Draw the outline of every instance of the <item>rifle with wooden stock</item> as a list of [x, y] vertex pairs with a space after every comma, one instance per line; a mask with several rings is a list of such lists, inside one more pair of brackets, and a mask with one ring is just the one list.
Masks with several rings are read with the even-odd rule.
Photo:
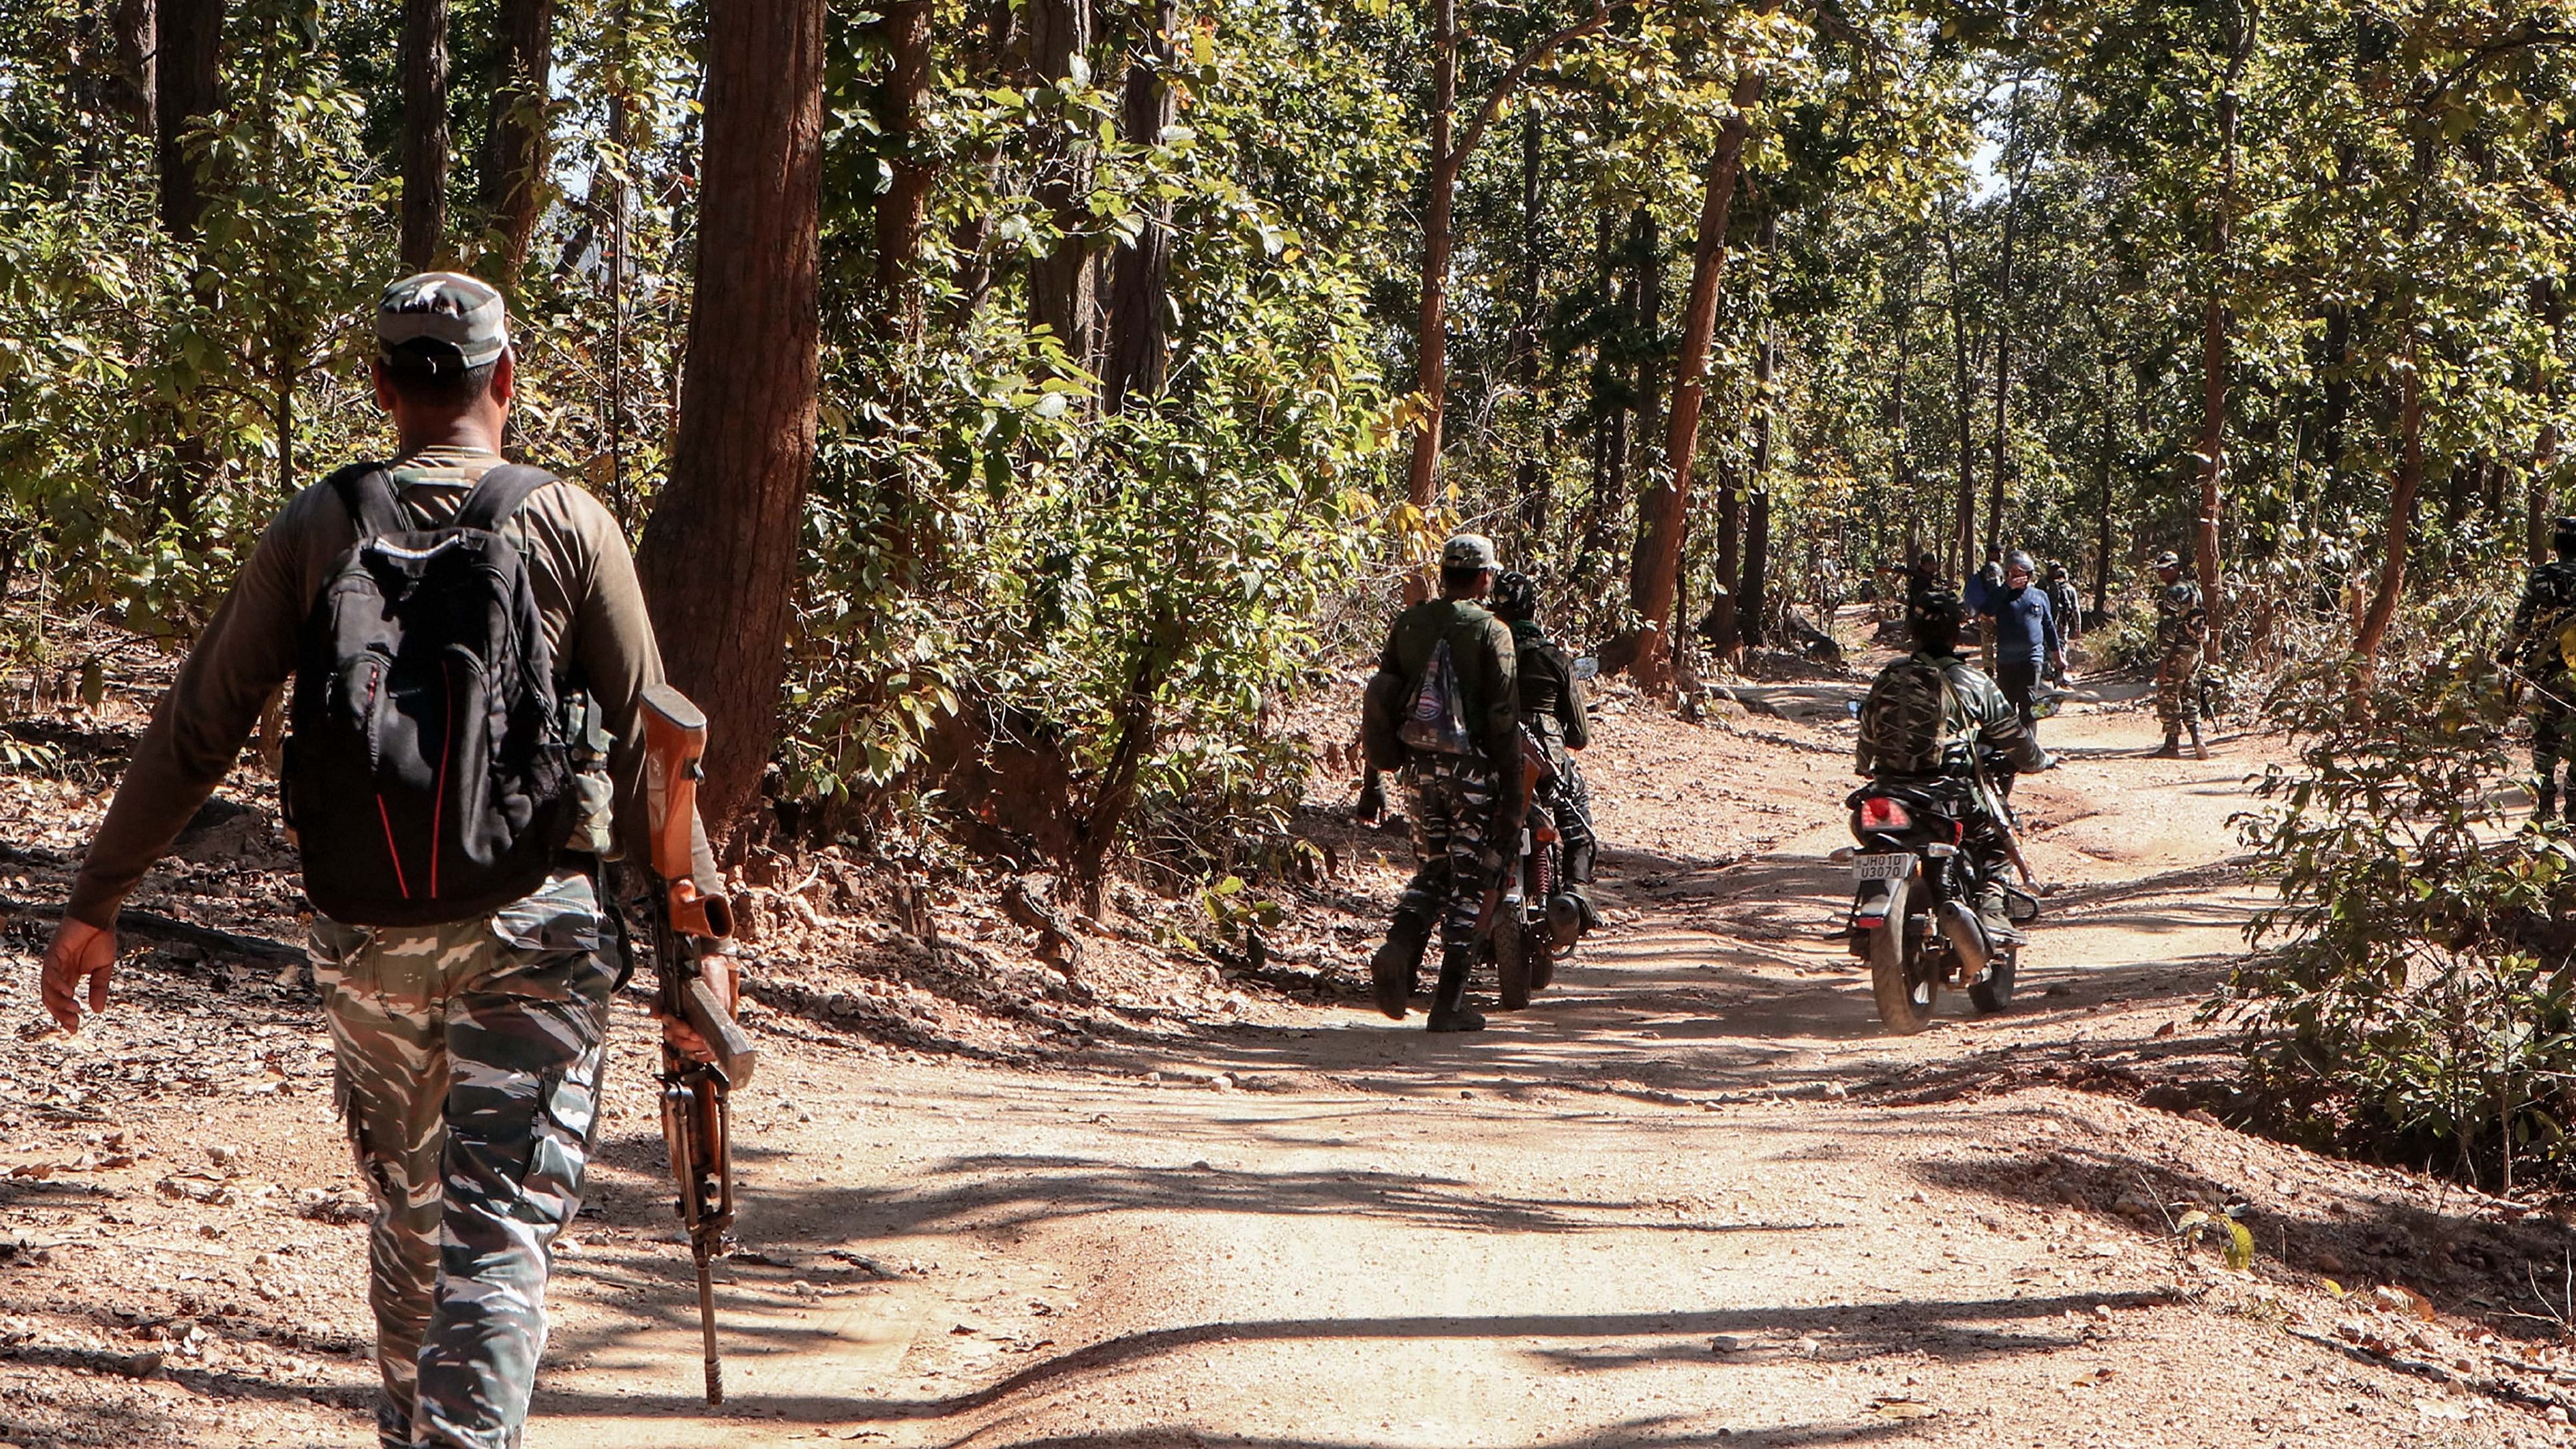
[[643, 692], [647, 790], [656, 891], [651, 912], [660, 1015], [688, 1024], [709, 1051], [706, 1061], [683, 1054], [666, 1040], [662, 1048], [661, 1121], [678, 1197], [675, 1206], [691, 1240], [703, 1337], [706, 1399], [710, 1405], [723, 1403], [721, 1364], [716, 1338], [711, 1267], [735, 1214], [730, 1152], [729, 1093], [749, 1081], [757, 1061], [756, 1048], [732, 1017], [738, 989], [731, 962], [717, 951], [732, 926], [728, 899], [700, 892], [694, 874], [695, 793], [708, 734], [705, 717], [685, 696], [666, 686], [652, 686]]

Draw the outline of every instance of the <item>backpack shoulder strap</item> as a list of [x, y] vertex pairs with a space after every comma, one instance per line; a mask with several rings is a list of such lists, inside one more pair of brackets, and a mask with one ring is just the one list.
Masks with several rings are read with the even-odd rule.
[[388, 471], [379, 463], [362, 463], [339, 470], [329, 481], [342, 502], [361, 539], [411, 531], [414, 525], [395, 492]]
[[494, 531], [537, 489], [558, 480], [544, 469], [524, 465], [503, 464], [488, 471], [462, 505], [451, 526], [484, 531]]

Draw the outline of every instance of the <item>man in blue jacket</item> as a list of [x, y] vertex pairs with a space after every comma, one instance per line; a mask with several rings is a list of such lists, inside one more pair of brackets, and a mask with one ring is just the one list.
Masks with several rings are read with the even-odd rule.
[[2036, 721], [2034, 694], [2044, 673], [2063, 669], [2063, 644], [2057, 620], [2045, 589], [2034, 585], [2036, 566], [2029, 553], [2016, 549], [2004, 559], [2002, 587], [1976, 591], [1975, 608], [1996, 621], [1992, 627], [1996, 681], [2027, 729], [2035, 735]]

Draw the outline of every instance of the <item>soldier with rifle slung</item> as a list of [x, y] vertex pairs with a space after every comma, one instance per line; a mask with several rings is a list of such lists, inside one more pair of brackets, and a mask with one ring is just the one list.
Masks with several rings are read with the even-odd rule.
[[1394, 622], [1368, 693], [1363, 732], [1372, 766], [1403, 768], [1418, 866], [1371, 967], [1375, 1005], [1390, 1019], [1403, 1020], [1432, 931], [1439, 930], [1444, 953], [1427, 1028], [1433, 1032], [1481, 1031], [1486, 1020], [1465, 1003], [1467, 977], [1475, 958], [1480, 918], [1491, 914], [1483, 899], [1503, 860], [1502, 840], [1519, 832], [1527, 800], [1513, 810], [1496, 809], [1505, 782], [1522, 778], [1515, 647], [1510, 629], [1483, 606], [1496, 581], [1500, 561], [1489, 538], [1464, 533], [1445, 542], [1441, 561], [1442, 596], [1407, 608]]
[[2552, 539], [2555, 558], [2532, 567], [2498, 660], [2517, 672], [2529, 694], [2533, 731], [2534, 819], [2545, 822], [2556, 820], [2559, 796], [2558, 767], [2569, 746], [2570, 700], [2576, 700], [2576, 663], [2571, 663], [2570, 635], [2576, 625], [2576, 517], [2559, 517], [2554, 522]]
[[[646, 712], [663, 670], [628, 548], [613, 516], [585, 490], [499, 456], [516, 367], [498, 292], [467, 276], [429, 272], [387, 287], [375, 316], [374, 390], [397, 435], [391, 461], [352, 464], [295, 496], [275, 518], [152, 717], [82, 867], [42, 968], [44, 1005], [67, 1031], [107, 1004], [119, 905], [230, 770], [270, 695], [293, 675], [292, 733], [279, 793], [314, 907], [309, 952], [335, 1045], [338, 1101], [374, 1204], [370, 1289], [383, 1391], [377, 1429], [386, 1449], [497, 1449], [518, 1443], [545, 1337], [543, 1302], [552, 1242], [576, 1214], [595, 1136], [609, 996], [622, 976], [623, 932], [602, 876], [608, 858], [651, 863], [696, 911], [678, 929], [722, 935], [720, 886], [686, 795], [648, 788]], [[665, 1018], [674, 1067], [735, 1055], [729, 976], [699, 969], [699, 953], [671, 945], [659, 964], [697, 1026]]]
[[2198, 584], [2183, 578], [2181, 557], [2171, 551], [2162, 551], [2150, 562], [2157, 584], [2155, 637], [2159, 660], [2156, 675], [2156, 708], [2165, 736], [2154, 758], [2179, 758], [2179, 736], [2187, 726], [2194, 756], [2205, 761], [2209, 756], [2201, 735], [2200, 702], [2204, 649], [2210, 619]]

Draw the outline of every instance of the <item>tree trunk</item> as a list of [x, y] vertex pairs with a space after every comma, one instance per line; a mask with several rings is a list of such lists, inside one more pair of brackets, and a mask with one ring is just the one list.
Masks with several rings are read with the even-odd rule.
[[[1088, 367], [1093, 353], [1097, 304], [1086, 229], [1093, 160], [1089, 145], [1059, 134], [1048, 143], [1034, 194], [1062, 234], [1050, 253], [1030, 265], [1030, 324], [1049, 328], [1076, 366]], [[1032, 0], [1028, 10], [1030, 57], [1040, 81], [1051, 85], [1070, 79], [1076, 59], [1086, 59], [1093, 39], [1092, 0]]]
[[[1634, 214], [1635, 250], [1636, 318], [1651, 344], [1659, 344], [1662, 291], [1663, 254], [1659, 229], [1651, 208], [1639, 207]], [[1637, 437], [1651, 440], [1662, 416], [1664, 358], [1660, 345], [1650, 345], [1639, 363], [1634, 414]]]
[[2106, 612], [2108, 583], [2112, 569], [2112, 503], [2111, 492], [2112, 462], [2116, 443], [2114, 403], [2116, 373], [2114, 360], [2107, 351], [2102, 358], [2102, 393], [2099, 442], [2096, 461], [2098, 510], [2096, 536], [2096, 562], [2093, 593], [2093, 610], [2097, 615]]
[[[1730, 659], [1742, 644], [1740, 619], [1744, 493], [1732, 464], [1722, 459], [1718, 465], [1717, 537], [1709, 606], [1701, 632], [1718, 660]], [[1677, 574], [1677, 599], [1681, 580]]]
[[[1172, 246], [1170, 203], [1158, 203], [1134, 241], [1116, 253], [1109, 317], [1109, 342], [1103, 399], [1109, 412], [1122, 411], [1131, 395], [1152, 398], [1163, 391], [1167, 360], [1167, 285]], [[1155, 0], [1152, 29], [1140, 57], [1129, 66], [1122, 108], [1122, 132], [1129, 145], [1157, 145], [1165, 129], [1177, 119], [1177, 98], [1168, 79], [1179, 22], [1177, 0]]]
[[923, 322], [923, 300], [912, 284], [926, 222], [928, 199], [935, 172], [924, 156], [929, 146], [922, 132], [932, 73], [932, 8], [930, 0], [893, 0], [882, 8], [881, 28], [889, 54], [889, 71], [878, 93], [879, 140], [889, 172], [888, 189], [878, 197], [875, 216], [876, 278], [881, 335], [907, 340], [918, 336]]
[[2410, 353], [2402, 385], [2399, 426], [2400, 458], [2388, 506], [2380, 580], [2353, 646], [2365, 681], [2375, 667], [2377, 653], [2389, 627], [2404, 586], [2414, 506], [2423, 475], [2421, 443], [2423, 418], [2421, 377]]
[[2366, 675], [2375, 665], [2377, 652], [2383, 641], [2404, 587], [2413, 514], [2422, 479], [2422, 401], [2420, 376], [2410, 355], [2401, 387], [2399, 429], [2400, 455], [2388, 507], [2380, 579], [2353, 646]]
[[2238, 158], [2239, 97], [2236, 91], [2255, 36], [2251, 15], [2241, 18], [2218, 103], [2221, 155], [2219, 192], [2216, 199], [2209, 254], [2213, 270], [2202, 319], [2203, 413], [2200, 439], [2199, 510], [2194, 531], [2198, 579], [2211, 625], [2203, 646], [2206, 660], [2217, 664], [2226, 601], [2220, 591], [2219, 531], [2224, 470], [2228, 371], [2231, 364], [2227, 295]]
[[221, 105], [220, 53], [224, 16], [222, 0], [158, 0], [155, 23], [158, 45], [154, 58], [161, 224], [175, 238], [194, 239], [205, 210], [207, 179], [185, 145], [184, 136]]
[[2529, 561], [2536, 565], [2550, 558], [2553, 531], [2554, 485], [2560, 442], [2559, 429], [2554, 421], [2541, 425], [2534, 447], [2527, 501], [2527, 548]]
[[711, 835], [728, 839], [753, 802], [772, 752], [805, 496], [814, 453], [819, 347], [818, 273], [825, 0], [714, 0], [708, 28], [697, 269], [670, 477], [645, 531], [638, 561], [670, 679], [708, 713], [712, 727], [699, 806]]
[[1954, 349], [1954, 381], [1959, 419], [1957, 505], [1952, 539], [1957, 574], [1963, 579], [1977, 570], [1974, 556], [1975, 458], [1973, 434], [1974, 394], [1971, 387], [1962, 277], [1957, 258], [1954, 230], [1945, 214], [1942, 241], [1949, 288], [1949, 307]]
[[402, 140], [402, 188], [399, 254], [405, 269], [416, 272], [431, 268], [445, 240], [448, 161], [448, 61], [446, 0], [404, 0], [399, 62], [403, 111]]
[[[2001, 521], [2004, 508], [2008, 449], [2008, 411], [2012, 380], [2013, 291], [2019, 184], [2015, 179], [2007, 191], [2002, 232], [2001, 259], [1994, 328], [1996, 347], [1995, 389], [1989, 473], [1989, 504], [1985, 544], [1990, 557], [2002, 551]], [[2010, 170], [2008, 149], [2004, 157], [2008, 176]]]
[[[1539, 353], [1541, 209], [1543, 191], [1541, 114], [1534, 108], [1525, 113], [1522, 134], [1522, 224], [1520, 240], [1520, 310], [1512, 341], [1512, 380], [1534, 400], [1540, 373]], [[1522, 448], [1514, 470], [1515, 491], [1521, 501], [1520, 524], [1525, 554], [1545, 535], [1551, 501], [1547, 472], [1541, 464], [1545, 451], [1533, 441]]]
[[1417, 323], [1417, 388], [1422, 416], [1414, 437], [1408, 469], [1408, 500], [1416, 509], [1429, 509], [1436, 491], [1445, 406], [1445, 293], [1452, 246], [1452, 213], [1458, 161], [1452, 147], [1457, 81], [1457, 35], [1454, 0], [1433, 0], [1433, 87], [1429, 151], [1431, 157]]
[[134, 133], [145, 138], [157, 136], [157, 38], [154, 0], [113, 0], [110, 19], [114, 58], [114, 72], [107, 96], [116, 111], [127, 119]]
[[[2552, 515], [2554, 511], [2555, 476], [2562, 439], [2555, 419], [2543, 423], [2538, 432], [2531, 457], [2526, 520], [2529, 561], [2535, 565], [2552, 557]], [[2547, 327], [2550, 353], [2555, 354], [2565, 316], [2565, 291], [2555, 278], [2545, 278], [2533, 284], [2534, 301]], [[2530, 382], [2536, 405], [2546, 414], [2554, 402], [2552, 381], [2544, 371], [2535, 369]]]
[[487, 226], [497, 241], [496, 262], [484, 278], [512, 295], [512, 306], [548, 189], [547, 101], [551, 93], [555, 0], [501, 0], [495, 21], [500, 47], [501, 78], [494, 94], [485, 150], [481, 201]]
[[1767, 485], [1757, 482], [1749, 500], [1745, 533], [1741, 599], [1737, 614], [1739, 635], [1746, 647], [1762, 647], [1766, 644], [1765, 616], [1767, 608], [1767, 569], [1770, 550], [1771, 495]]
[[[1654, 485], [1641, 502], [1640, 542], [1631, 569], [1631, 603], [1642, 623], [1632, 668], [1641, 685], [1658, 691], [1671, 683], [1671, 628], [1688, 500], [1726, 248], [1726, 233], [1754, 108], [1764, 89], [1764, 73], [1747, 63], [1735, 79], [1729, 112], [1710, 159], [1674, 381], [1663, 459]], [[1755, 10], [1766, 15], [1777, 8], [1777, 0], [1757, 0]]]

